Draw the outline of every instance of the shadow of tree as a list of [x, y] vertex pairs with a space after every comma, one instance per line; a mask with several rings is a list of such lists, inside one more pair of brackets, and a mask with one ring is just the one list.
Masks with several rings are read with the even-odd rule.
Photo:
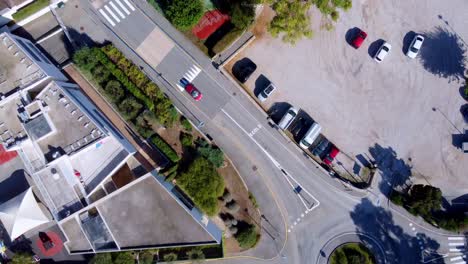
[[450, 81], [458, 81], [464, 78], [465, 68], [464, 64], [466, 48], [463, 46], [462, 42], [457, 35], [449, 31], [445, 28], [438, 26], [432, 31], [424, 33], [425, 41], [420, 51], [420, 60], [424, 68], [429, 72], [440, 77], [446, 78]]
[[[384, 252], [387, 263], [422, 263], [431, 260], [431, 264], [442, 263], [445, 261], [436, 253], [440, 246], [438, 242], [424, 234], [417, 233], [416, 235], [407, 233], [394, 221], [392, 213], [381, 207], [378, 207], [365, 197], [353, 210], [350, 215], [356, 227], [356, 230], [362, 241], [369, 241], [367, 236], [371, 236], [378, 241], [381, 247]], [[383, 259], [380, 255], [380, 250], [373, 245], [371, 248], [377, 258]], [[383, 263], [382, 261], [377, 263]]]
[[382, 193], [388, 197], [393, 188], [400, 191], [405, 190], [412, 184], [409, 181], [412, 174], [411, 171], [412, 167], [403, 160], [398, 158], [396, 152], [390, 147], [384, 148], [378, 144], [373, 145], [375, 146], [369, 148], [369, 152], [374, 160], [381, 175], [382, 179], [380, 183], [379, 188]]

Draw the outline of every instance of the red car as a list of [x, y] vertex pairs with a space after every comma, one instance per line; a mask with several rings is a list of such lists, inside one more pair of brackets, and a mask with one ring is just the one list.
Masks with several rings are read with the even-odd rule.
[[367, 37], [367, 33], [359, 29], [359, 31], [356, 35], [352, 40], [352, 46], [357, 49], [360, 47], [366, 38]]
[[202, 98], [203, 97], [202, 94], [193, 84], [190, 83], [185, 86], [185, 91], [190, 94], [192, 98], [196, 101], [200, 101]]
[[323, 160], [324, 163], [328, 165], [332, 165], [331, 164], [336, 156], [338, 155], [340, 151], [334, 146], [333, 145], [330, 151], [327, 155]]

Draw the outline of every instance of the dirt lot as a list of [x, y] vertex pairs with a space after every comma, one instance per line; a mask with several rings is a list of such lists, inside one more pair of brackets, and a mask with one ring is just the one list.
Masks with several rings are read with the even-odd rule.
[[[312, 10], [314, 39], [301, 41], [294, 47], [283, 44], [279, 39], [273, 39], [267, 34], [257, 40], [240, 54], [233, 61], [248, 57], [259, 66], [246, 84], [247, 90], [256, 96], [269, 80], [275, 83], [279, 90], [262, 105], [268, 110], [274, 103], [286, 102], [301, 108], [322, 125], [324, 135], [337, 145], [345, 155], [338, 155], [338, 161], [347, 157], [353, 159], [372, 159], [377, 161], [383, 170], [383, 178], [391, 182], [404, 180], [412, 170], [416, 182], [428, 183], [440, 187], [448, 198], [454, 198], [468, 192], [468, 182], [466, 178], [468, 166], [468, 155], [462, 153], [459, 146], [463, 129], [468, 127], [460, 113], [461, 106], [466, 103], [460, 95], [460, 88], [464, 83], [466, 41], [468, 41], [468, 21], [465, 17], [468, 1], [454, 0], [449, 3], [435, 0], [381, 1], [358, 0], [353, 2], [353, 8], [346, 13], [340, 13], [340, 20], [331, 32], [320, 30], [321, 20], [316, 10]], [[411, 60], [403, 55], [416, 32], [423, 34], [426, 40], [417, 59]], [[356, 50], [347, 43], [355, 30], [356, 26], [368, 32], [368, 37], [360, 49]], [[380, 65], [374, 62], [371, 57], [384, 40], [392, 44], [392, 51]]]

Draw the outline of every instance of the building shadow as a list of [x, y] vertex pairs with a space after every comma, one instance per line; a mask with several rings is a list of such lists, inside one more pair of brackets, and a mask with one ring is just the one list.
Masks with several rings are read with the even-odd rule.
[[466, 134], [452, 134], [452, 145], [458, 149], [461, 149], [464, 142], [468, 142], [468, 135]]
[[[377, 263], [438, 263], [444, 263], [444, 259], [437, 252], [441, 245], [435, 240], [421, 233], [410, 234], [404, 231], [400, 224], [395, 222], [392, 213], [379, 206], [375, 206], [369, 199], [363, 198], [350, 214], [352, 220], [362, 242], [368, 246], [378, 260]], [[375, 239], [370, 241], [369, 236]]]
[[405, 54], [406, 54], [408, 50], [412, 40], [413, 40], [416, 35], [417, 34], [413, 31], [410, 31], [405, 34], [405, 35], [402, 42], [402, 53]]
[[361, 31], [358, 27], [354, 27], [348, 30], [347, 31], [345, 35], [345, 41], [346, 41], [348, 45], [352, 45], [352, 41], [357, 34]]
[[420, 60], [424, 68], [429, 72], [437, 76], [448, 79], [448, 81], [459, 81], [460, 79], [464, 79], [465, 67], [464, 65], [466, 48], [463, 45], [457, 34], [452, 33], [445, 28], [439, 26], [429, 32], [424, 32], [425, 40], [420, 52]]
[[271, 82], [267, 77], [262, 74], [260, 74], [260, 75], [255, 81], [254, 95], [256, 96], [260, 95], [258, 94], [263, 91]]
[[10, 177], [6, 178], [5, 180], [0, 183], [0, 189], [2, 190], [0, 193], [0, 204], [2, 204], [9, 200], [13, 199], [13, 198], [27, 190], [30, 186], [26, 178], [25, 171], [21, 169], [20, 169], [13, 172]]
[[368, 50], [368, 55], [372, 58], [374, 57], [380, 47], [385, 41], [382, 39], [378, 39], [370, 44]]
[[396, 152], [390, 147], [384, 148], [378, 144], [373, 145], [375, 146], [369, 148], [369, 152], [377, 167], [380, 172], [382, 178], [379, 187], [380, 190], [387, 198], [393, 189], [403, 191], [410, 187], [410, 178], [412, 174], [411, 169], [413, 168], [403, 160], [398, 158]]
[[465, 104], [460, 107], [460, 112], [462, 116], [464, 121], [468, 124], [468, 103]]
[[275, 102], [268, 110], [267, 112], [271, 120], [278, 124], [281, 119], [286, 113], [291, 106], [292, 105], [286, 102]]

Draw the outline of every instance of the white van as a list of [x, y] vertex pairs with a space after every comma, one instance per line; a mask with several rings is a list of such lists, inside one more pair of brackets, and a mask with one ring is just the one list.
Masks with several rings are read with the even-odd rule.
[[321, 130], [321, 126], [317, 123], [315, 123], [311, 125], [311, 126], [299, 143], [300, 147], [304, 149], [308, 149], [319, 135]]
[[286, 130], [291, 124], [297, 115], [298, 114], [298, 110], [293, 107], [290, 107], [278, 124], [278, 127], [282, 129], [282, 130]]

